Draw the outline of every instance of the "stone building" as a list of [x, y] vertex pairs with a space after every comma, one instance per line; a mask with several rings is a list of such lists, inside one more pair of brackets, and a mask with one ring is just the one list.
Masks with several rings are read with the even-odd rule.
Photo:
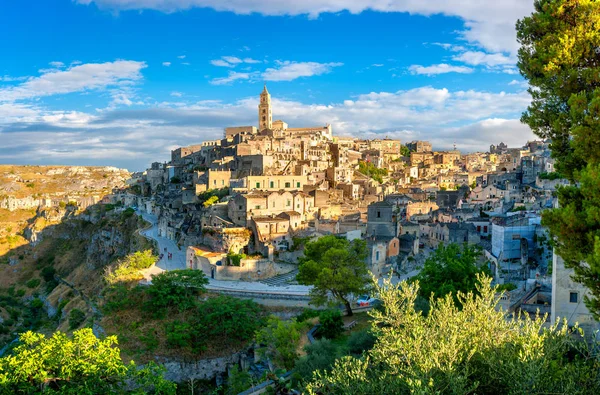
[[398, 225], [397, 210], [396, 206], [386, 201], [380, 201], [372, 204], [368, 206], [367, 215], [367, 236], [373, 236], [396, 237], [398, 234]]

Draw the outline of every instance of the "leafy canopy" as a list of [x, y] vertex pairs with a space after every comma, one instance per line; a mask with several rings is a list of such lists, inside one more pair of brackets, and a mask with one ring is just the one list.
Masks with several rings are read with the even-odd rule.
[[372, 279], [366, 263], [367, 253], [366, 241], [356, 239], [350, 242], [346, 239], [331, 235], [322, 237], [314, 241], [306, 243], [303, 257], [299, 261], [299, 272], [296, 278], [300, 284], [313, 285], [311, 296], [313, 303], [320, 305], [326, 304], [331, 296], [336, 300], [344, 304], [348, 315], [353, 315], [349, 299], [350, 294], [358, 295], [368, 293], [372, 285]]
[[442, 244], [427, 258], [421, 271], [414, 279], [420, 283], [419, 291], [421, 296], [427, 299], [432, 295], [436, 298], [440, 298], [452, 293], [457, 301], [456, 297], [458, 291], [465, 293], [472, 292], [476, 292], [477, 286], [477, 274], [484, 273], [489, 274], [487, 267], [478, 267], [477, 261], [481, 254], [479, 249], [474, 246], [462, 245], [463, 246], [453, 243], [446, 245]]
[[293, 368], [295, 362], [298, 357], [298, 348], [300, 344], [300, 337], [299, 324], [294, 320], [285, 321], [275, 316], [271, 316], [264, 327], [256, 332], [256, 342], [263, 347], [259, 351], [260, 354], [268, 358], [277, 366], [288, 370]]
[[154, 364], [149, 364], [146, 368], [138, 370], [133, 362], [126, 366], [121, 359], [120, 350], [116, 347], [117, 339], [114, 335], [102, 340], [95, 337], [91, 329], [82, 329], [74, 332], [72, 338], [61, 332], [56, 332], [50, 339], [41, 333], [27, 332], [20, 336], [21, 343], [14, 349], [13, 354], [0, 359], [0, 394], [25, 393], [63, 393], [76, 394], [135, 393], [146, 393], [154, 389], [154, 393], [175, 394], [175, 384], [165, 381], [162, 377], [163, 370]]
[[152, 277], [152, 282], [147, 291], [151, 298], [149, 302], [151, 308], [154, 308], [159, 310], [168, 307], [177, 307], [181, 311], [185, 310], [191, 307], [195, 306], [196, 296], [204, 292], [209, 281], [202, 271], [186, 269], [180, 270], [166, 271]]
[[543, 216], [543, 225], [547, 226], [556, 242], [556, 252], [564, 259], [566, 266], [574, 268], [575, 280], [587, 286], [592, 296], [586, 299], [586, 304], [595, 317], [600, 319], [600, 214], [600, 118], [600, 2], [593, 0], [535, 0], [535, 13], [517, 22], [517, 34], [520, 45], [518, 65], [523, 76], [528, 80], [531, 87], [529, 91], [533, 99], [522, 119], [539, 137], [552, 139], [552, 154], [557, 160], [555, 167], [559, 173], [572, 181], [572, 185], [558, 190], [559, 208], [547, 211]]
[[451, 294], [439, 299], [432, 298], [430, 314], [426, 317], [414, 309], [414, 304], [419, 292], [419, 283], [392, 285], [388, 279], [378, 291], [384, 307], [383, 311], [372, 310], [372, 330], [377, 338], [376, 345], [361, 358], [347, 357], [338, 360], [331, 372], [315, 372], [313, 381], [307, 385], [307, 394], [398, 394], [405, 393], [428, 394], [549, 394], [583, 394], [600, 393], [600, 360], [590, 352], [586, 343], [573, 336], [566, 325], [546, 327], [544, 317], [519, 316], [507, 319], [504, 312], [496, 309], [498, 298], [489, 278], [479, 275], [477, 293], [457, 294], [463, 309], [457, 308]]

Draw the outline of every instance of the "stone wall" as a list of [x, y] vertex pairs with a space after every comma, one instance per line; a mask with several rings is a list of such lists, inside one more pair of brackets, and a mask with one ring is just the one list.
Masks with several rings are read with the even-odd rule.
[[167, 359], [156, 360], [167, 369], [164, 375], [165, 379], [179, 383], [192, 379], [209, 380], [213, 380], [219, 375], [226, 374], [229, 367], [240, 362], [241, 353], [235, 353], [229, 356], [209, 359], [205, 359], [189, 362]]

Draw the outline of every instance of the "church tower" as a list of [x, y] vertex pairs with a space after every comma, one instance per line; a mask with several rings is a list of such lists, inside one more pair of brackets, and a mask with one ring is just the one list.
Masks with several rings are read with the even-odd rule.
[[271, 97], [265, 85], [263, 91], [260, 95], [260, 102], [258, 107], [259, 111], [259, 131], [266, 129], [272, 129], [272, 116], [271, 101]]

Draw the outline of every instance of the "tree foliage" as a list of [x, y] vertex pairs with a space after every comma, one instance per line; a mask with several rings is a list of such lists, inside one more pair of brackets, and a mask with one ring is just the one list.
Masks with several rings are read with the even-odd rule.
[[154, 255], [153, 251], [149, 249], [144, 251], [137, 251], [124, 257], [118, 261], [114, 267], [110, 267], [107, 269], [104, 279], [110, 284], [114, 284], [120, 282], [127, 282], [140, 280], [142, 276], [139, 271], [151, 267], [158, 259], [158, 257]]
[[458, 291], [465, 293], [472, 292], [476, 292], [477, 286], [477, 275], [481, 273], [489, 274], [487, 267], [478, 267], [477, 261], [481, 254], [477, 247], [465, 244], [461, 246], [454, 243], [446, 245], [442, 244], [427, 258], [421, 271], [414, 279], [420, 283], [419, 291], [421, 296], [427, 299], [432, 295], [436, 298], [444, 297], [452, 292], [456, 302], [458, 302], [457, 295]]
[[350, 294], [358, 295], [368, 293], [372, 285], [372, 279], [366, 263], [367, 253], [366, 241], [356, 239], [350, 242], [346, 239], [331, 235], [322, 237], [305, 245], [304, 256], [300, 258], [297, 279], [300, 284], [313, 285], [311, 292], [311, 297], [314, 304], [321, 305], [325, 304], [332, 295], [335, 300], [344, 304], [348, 315], [352, 315], [352, 310], [349, 298]]
[[0, 394], [25, 393], [31, 394], [40, 393], [89, 394], [123, 393], [132, 392], [141, 394], [151, 392], [165, 394], [175, 394], [175, 384], [165, 381], [162, 377], [162, 369], [152, 363], [139, 371], [133, 362], [126, 366], [121, 359], [116, 337], [110, 336], [103, 340], [96, 338], [90, 329], [76, 330], [71, 338], [61, 332], [56, 332], [50, 339], [41, 333], [27, 332], [20, 336], [21, 343], [13, 350], [13, 354], [0, 359]]
[[590, 290], [592, 297], [586, 299], [586, 305], [600, 319], [600, 203], [600, 74], [600, 2], [593, 0], [535, 0], [535, 13], [517, 22], [517, 35], [521, 45], [518, 64], [521, 72], [531, 86], [529, 90], [533, 100], [522, 118], [538, 136], [552, 139], [552, 154], [557, 160], [555, 167], [559, 173], [574, 183], [557, 191], [560, 208], [547, 211], [543, 216], [543, 225], [547, 226], [556, 242], [556, 252], [564, 259], [566, 266], [575, 269], [575, 280], [587, 286]]
[[294, 320], [285, 321], [275, 316], [270, 316], [266, 325], [256, 333], [256, 342], [262, 347], [259, 351], [260, 354], [268, 358], [277, 366], [288, 370], [293, 368], [295, 362], [298, 357], [298, 349], [301, 337], [297, 322]]
[[479, 275], [478, 293], [458, 294], [463, 309], [457, 309], [451, 294], [439, 299], [431, 299], [431, 313], [425, 317], [413, 308], [419, 292], [419, 283], [393, 285], [388, 280], [378, 289], [384, 307], [383, 311], [372, 311], [372, 330], [377, 336], [376, 345], [361, 358], [345, 357], [337, 361], [331, 372], [317, 372], [312, 382], [307, 385], [307, 393], [346, 394], [350, 395], [415, 393], [420, 394], [464, 394], [468, 393], [487, 394], [587, 394], [600, 392], [600, 360], [592, 355], [586, 343], [575, 338], [566, 325], [546, 327], [544, 317], [519, 316], [507, 319], [505, 312], [497, 310], [496, 290], [491, 285], [491, 279]]
[[388, 169], [378, 168], [371, 162], [359, 161], [359, 172], [383, 184], [383, 177], [388, 175]]
[[181, 311], [194, 306], [198, 295], [204, 292], [209, 281], [202, 271], [186, 269], [180, 270], [166, 271], [152, 277], [152, 283], [148, 288], [148, 293], [151, 298], [149, 302], [149, 308], [158, 311], [167, 307], [176, 307]]
[[344, 329], [344, 325], [343, 321], [342, 316], [339, 310], [335, 309], [323, 310], [319, 315], [319, 323], [320, 325], [317, 331], [317, 335], [329, 339], [335, 339], [343, 333]]
[[331, 369], [334, 365], [337, 358], [341, 357], [342, 354], [338, 346], [328, 339], [316, 340], [313, 344], [309, 344], [304, 347], [306, 355], [298, 359], [295, 364], [295, 369], [299, 376], [306, 381], [310, 381], [312, 377], [313, 372], [318, 371], [326, 371]]

